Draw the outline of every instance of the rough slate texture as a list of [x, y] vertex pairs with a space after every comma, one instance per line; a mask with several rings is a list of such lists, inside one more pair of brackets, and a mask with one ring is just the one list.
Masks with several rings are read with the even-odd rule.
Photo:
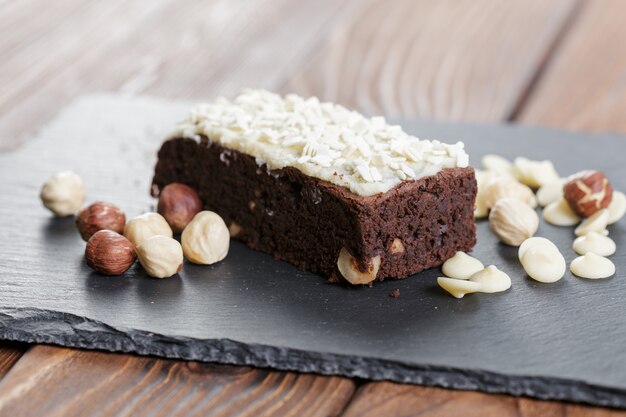
[[[0, 244], [0, 337], [7, 339], [249, 365], [505, 393], [626, 408], [626, 302], [626, 257], [622, 248], [626, 229], [624, 222], [609, 229], [619, 248], [613, 259], [618, 266], [618, 275], [606, 281], [586, 281], [568, 275], [555, 285], [539, 284], [525, 277], [517, 261], [515, 249], [499, 245], [484, 222], [479, 224], [479, 242], [474, 253], [486, 264], [495, 263], [511, 275], [514, 288], [503, 294], [476, 294], [457, 301], [436, 287], [437, 270], [428, 271], [403, 281], [382, 282], [370, 289], [328, 285], [319, 276], [305, 273], [235, 243], [226, 261], [208, 268], [187, 264], [180, 275], [167, 280], [150, 279], [136, 266], [123, 277], [109, 278], [92, 273], [82, 260], [84, 244], [75, 231], [72, 219], [53, 219], [38, 203], [39, 186], [52, 172], [73, 168], [86, 179], [90, 201], [100, 199], [116, 202], [131, 217], [150, 208], [154, 203], [147, 195], [156, 152], [162, 138], [187, 109], [187, 104], [142, 99], [128, 100], [111, 97], [92, 97], [79, 101], [65, 111], [34, 140], [15, 153], [0, 156], [0, 227], [6, 237]], [[450, 125], [404, 122], [404, 127], [423, 136], [465, 141], [475, 162], [483, 152], [553, 159], [562, 175], [584, 168], [604, 168], [617, 189], [626, 190], [626, 167], [616, 155], [623, 154], [626, 144], [624, 137], [604, 135], [587, 136], [545, 129]], [[541, 224], [539, 234], [551, 238], [562, 248], [568, 262], [575, 256], [570, 248], [573, 230]], [[388, 297], [398, 287], [400, 298]]]

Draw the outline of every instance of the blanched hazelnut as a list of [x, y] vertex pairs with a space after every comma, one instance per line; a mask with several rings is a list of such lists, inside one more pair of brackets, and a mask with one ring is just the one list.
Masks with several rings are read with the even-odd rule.
[[535, 197], [533, 191], [527, 186], [512, 178], [504, 177], [497, 177], [487, 181], [485, 188], [484, 197], [484, 202], [487, 208], [491, 209], [498, 201], [507, 198], [513, 198], [519, 200], [527, 205], [531, 206], [535, 201]]
[[504, 244], [514, 246], [518, 246], [527, 239], [533, 236], [538, 229], [539, 221], [538, 217], [535, 211], [526, 204], [516, 199], [510, 198], [506, 198], [498, 201], [492, 209], [489, 216], [490, 225], [492, 230]]
[[96, 271], [104, 275], [120, 275], [130, 268], [136, 259], [136, 254], [132, 243], [123, 236], [113, 231], [107, 230], [100, 230], [91, 236], [87, 243], [85, 251], [86, 264]]
[[613, 193], [613, 189], [607, 178], [602, 172], [593, 170], [586, 170], [578, 173], [570, 177], [563, 187], [564, 197], [573, 211], [581, 217], [589, 217], [598, 211], [609, 206], [611, 202]]
[[197, 213], [202, 210], [202, 203], [196, 191], [184, 184], [180, 183], [171, 183], [164, 187], [160, 194], [157, 207], [157, 212], [165, 218], [174, 233], [181, 233]]
[[355, 258], [350, 254], [346, 248], [342, 248], [339, 253], [337, 264], [338, 269], [342, 276], [349, 282], [354, 285], [363, 284], [367, 284], [374, 281], [380, 267], [381, 259], [379, 255], [372, 257], [365, 271], [361, 271]]
[[43, 186], [40, 193], [40, 197], [44, 206], [57, 216], [62, 217], [71, 215], [78, 211], [84, 202], [85, 198], [85, 193], [84, 184], [81, 178], [73, 172], [69, 171], [64, 171], [56, 174], [49, 179]]
[[123, 234], [125, 223], [125, 214], [115, 205], [101, 201], [97, 201], [81, 210], [77, 215], [76, 220], [76, 226], [82, 238], [86, 241], [99, 230], [111, 230], [120, 234]]
[[229, 230], [222, 218], [216, 213], [209, 211], [202, 211], [196, 215], [184, 230], [181, 236], [182, 245], [185, 257], [190, 261], [197, 264], [209, 265], [220, 261], [225, 258], [229, 250], [230, 236]]
[[141, 265], [149, 276], [157, 278], [167, 278], [172, 276], [179, 272], [182, 268], [183, 260], [183, 252], [180, 243], [173, 238], [160, 235], [155, 235], [144, 240], [136, 249], [138, 258]]
[[132, 242], [135, 247], [139, 246], [143, 241], [150, 237], [158, 235], [166, 236], [171, 238], [173, 236], [173, 232], [165, 219], [158, 213], [149, 212], [136, 217], [128, 221], [124, 229], [124, 236]]

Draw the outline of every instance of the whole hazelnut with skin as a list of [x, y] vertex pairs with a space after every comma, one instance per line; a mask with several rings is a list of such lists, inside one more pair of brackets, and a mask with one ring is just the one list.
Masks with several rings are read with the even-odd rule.
[[131, 242], [118, 233], [108, 230], [101, 230], [92, 235], [87, 244], [85, 251], [85, 256], [87, 264], [98, 273], [105, 275], [120, 275], [129, 269], [135, 261], [136, 257], [135, 249]]
[[125, 214], [115, 205], [100, 201], [98, 201], [80, 210], [76, 218], [76, 225], [81, 236], [85, 241], [89, 240], [93, 234], [101, 230], [111, 230], [120, 234], [123, 233], [126, 222]]
[[174, 233], [181, 233], [197, 213], [202, 210], [202, 203], [197, 193], [190, 187], [181, 183], [172, 183], [163, 188], [160, 194], [158, 202], [157, 210], [166, 220]]
[[611, 202], [613, 193], [613, 189], [610, 183], [606, 177], [602, 172], [594, 170], [586, 170], [569, 177], [563, 188], [564, 197], [571, 209], [577, 214], [582, 217], [589, 217], [598, 211], [609, 206]]

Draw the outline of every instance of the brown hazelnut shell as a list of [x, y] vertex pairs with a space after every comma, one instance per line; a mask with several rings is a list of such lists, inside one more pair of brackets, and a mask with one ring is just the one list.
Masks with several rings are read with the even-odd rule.
[[176, 234], [181, 233], [198, 212], [202, 211], [202, 203], [196, 191], [187, 185], [180, 183], [170, 183], [161, 190], [156, 211], [163, 216]]
[[85, 251], [85, 258], [88, 265], [97, 272], [104, 275], [121, 275], [130, 268], [136, 259], [136, 254], [135, 249], [131, 242], [123, 236], [118, 233], [108, 230], [100, 230], [93, 235], [87, 243]]
[[82, 238], [87, 241], [97, 232], [101, 230], [110, 230], [122, 234], [125, 226], [126, 220], [125, 214], [115, 205], [101, 201], [97, 201], [92, 204], [84, 208], [77, 214], [76, 221], [77, 228]]

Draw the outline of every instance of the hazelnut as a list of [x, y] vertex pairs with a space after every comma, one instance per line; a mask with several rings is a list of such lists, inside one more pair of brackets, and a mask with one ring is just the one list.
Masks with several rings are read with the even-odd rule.
[[484, 192], [484, 203], [487, 208], [491, 208], [500, 200], [506, 198], [515, 198], [530, 206], [534, 203], [534, 193], [529, 187], [512, 178], [504, 177], [497, 177], [492, 179], [485, 185]]
[[85, 199], [84, 183], [78, 175], [70, 171], [64, 171], [56, 174], [49, 179], [43, 186], [40, 193], [40, 197], [44, 206], [59, 217], [70, 216], [80, 209]]
[[158, 235], [166, 236], [171, 238], [173, 234], [171, 229], [164, 217], [157, 213], [149, 212], [136, 217], [128, 221], [124, 229], [124, 236], [132, 242], [135, 247], [139, 246], [144, 240], [150, 237]]
[[560, 178], [552, 162], [547, 160], [541, 161], [534, 161], [523, 157], [519, 157], [514, 160], [514, 176], [522, 183], [533, 188], [538, 188], [544, 185], [557, 180]]
[[534, 235], [538, 228], [539, 224], [539, 220], [535, 211], [527, 205], [516, 199], [509, 198], [499, 200], [490, 212], [489, 219], [490, 226], [493, 231], [503, 243], [513, 246], [518, 246], [526, 240]]
[[157, 207], [157, 212], [165, 218], [174, 233], [181, 233], [183, 230], [198, 212], [202, 210], [202, 203], [197, 193], [190, 187], [181, 183], [171, 183], [163, 188], [160, 194]]
[[401, 239], [397, 238], [395, 238], [390, 246], [390, 252], [393, 254], [400, 254], [405, 252], [405, 247]]
[[125, 215], [119, 208], [114, 205], [102, 201], [98, 201], [81, 210], [76, 217], [76, 225], [81, 236], [85, 241], [89, 240], [91, 236], [100, 230], [111, 230], [120, 234], [123, 233], [126, 220]]
[[110, 230], [100, 230], [93, 234], [87, 243], [85, 251], [85, 256], [87, 264], [96, 271], [104, 275], [120, 275], [129, 269], [135, 261], [136, 257], [135, 249], [130, 241], [118, 233]]
[[588, 170], [580, 172], [569, 177], [563, 188], [564, 196], [572, 210], [581, 217], [589, 217], [601, 209], [608, 207], [611, 202], [613, 193], [613, 189], [607, 178], [602, 172], [593, 170]]
[[374, 281], [380, 267], [381, 259], [379, 255], [370, 259], [368, 266], [364, 272], [360, 270], [356, 260], [348, 251], [346, 248], [342, 248], [339, 253], [337, 264], [339, 271], [344, 278], [353, 285], [362, 284], [367, 284]]
[[187, 259], [193, 263], [207, 265], [213, 264], [224, 259], [228, 253], [230, 240], [230, 234], [228, 228], [222, 218], [216, 213], [209, 211], [202, 211], [196, 215], [184, 230], [181, 236], [181, 240], [184, 254]]
[[179, 272], [182, 268], [183, 260], [183, 252], [180, 243], [173, 238], [160, 235], [155, 235], [144, 240], [137, 248], [137, 256], [141, 265], [149, 276], [157, 278], [167, 278], [172, 276]]

